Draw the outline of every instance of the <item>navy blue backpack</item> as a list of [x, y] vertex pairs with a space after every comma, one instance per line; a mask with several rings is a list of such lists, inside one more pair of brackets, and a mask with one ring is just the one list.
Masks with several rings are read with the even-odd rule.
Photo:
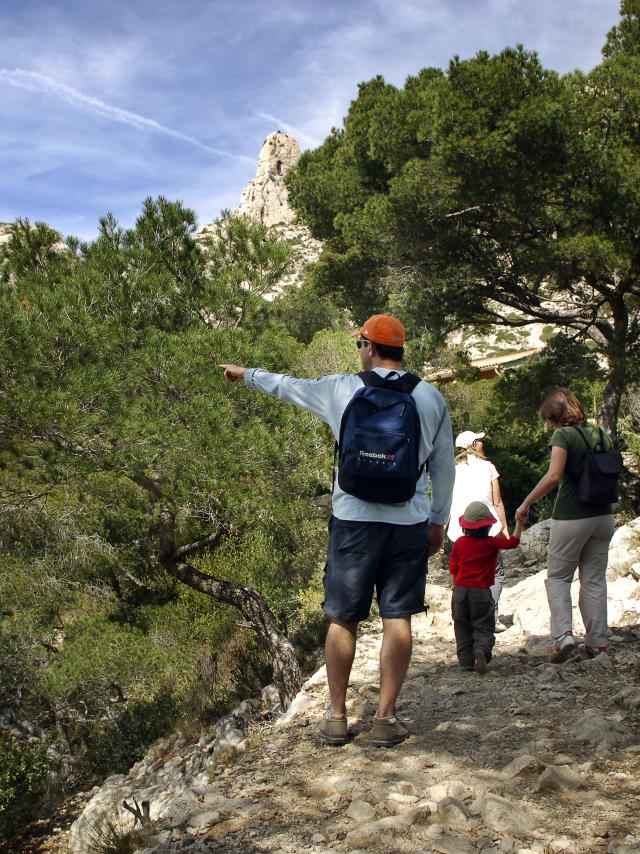
[[606, 450], [604, 432], [599, 428], [599, 441], [593, 448], [580, 427], [573, 425], [581, 436], [586, 446], [587, 451], [583, 467], [576, 484], [576, 493], [579, 500], [587, 504], [604, 505], [618, 502], [618, 480], [624, 466], [622, 455], [618, 449]]
[[356, 392], [343, 413], [336, 451], [339, 455], [338, 482], [343, 491], [365, 501], [394, 504], [405, 502], [413, 497], [423, 466], [419, 459], [420, 433], [420, 419], [412, 392], [421, 380], [410, 372], [400, 376], [393, 370], [384, 378], [372, 370], [358, 373], [365, 386]]

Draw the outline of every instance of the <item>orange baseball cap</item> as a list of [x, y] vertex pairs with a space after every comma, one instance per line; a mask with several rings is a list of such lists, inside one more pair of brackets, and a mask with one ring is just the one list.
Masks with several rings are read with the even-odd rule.
[[389, 315], [381, 315], [383, 314], [370, 317], [356, 334], [373, 342], [393, 347], [404, 347], [405, 343], [405, 330], [403, 324], [395, 318]]

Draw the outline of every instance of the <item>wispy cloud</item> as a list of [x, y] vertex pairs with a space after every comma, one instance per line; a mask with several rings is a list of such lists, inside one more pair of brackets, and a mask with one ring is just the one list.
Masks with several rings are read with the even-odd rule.
[[252, 162], [250, 158], [208, 145], [193, 137], [161, 124], [157, 121], [128, 110], [123, 109], [81, 92], [58, 81], [47, 75], [37, 72], [18, 68], [14, 69], [0, 68], [0, 81], [15, 87], [51, 96], [63, 101], [72, 106], [109, 120], [174, 138], [214, 155], [247, 162]]
[[275, 128], [280, 129], [293, 136], [300, 142], [302, 142], [309, 146], [316, 146], [320, 144], [321, 138], [312, 136], [306, 133], [298, 127], [293, 126], [281, 118], [268, 113], [253, 109], [256, 116], [270, 122]]

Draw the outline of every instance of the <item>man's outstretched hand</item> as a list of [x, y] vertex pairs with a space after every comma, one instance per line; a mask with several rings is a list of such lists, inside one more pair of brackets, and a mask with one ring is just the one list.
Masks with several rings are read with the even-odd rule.
[[243, 379], [246, 372], [246, 368], [231, 364], [221, 364], [218, 366], [224, 370], [224, 377], [228, 382], [233, 383]]

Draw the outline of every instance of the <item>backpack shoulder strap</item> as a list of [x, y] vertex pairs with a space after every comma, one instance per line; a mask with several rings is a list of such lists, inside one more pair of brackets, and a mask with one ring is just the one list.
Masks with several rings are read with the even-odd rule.
[[585, 444], [589, 450], [593, 450], [593, 449], [581, 428], [576, 425], [572, 425], [574, 429], [578, 430], [577, 431], [580, 435], [585, 443]]
[[392, 387], [400, 391], [410, 394], [421, 381], [421, 378], [408, 372], [405, 373], [401, 376], [397, 375], [393, 380], [389, 378], [396, 372], [392, 371], [385, 377], [381, 377], [375, 370], [360, 372], [358, 375], [362, 380], [365, 386], [381, 388], [387, 388]]
[[[599, 429], [600, 439], [600, 443], [599, 443], [601, 446], [603, 451], [606, 451], [607, 449], [605, 442], [605, 436], [604, 432], [601, 427], [597, 429]], [[613, 443], [612, 446], [613, 448]]]
[[383, 388], [386, 386], [386, 380], [374, 371], [372, 370], [359, 372], [358, 375], [365, 386]]
[[582, 437], [589, 450], [594, 451], [600, 446], [604, 453], [607, 449], [605, 441], [605, 436], [604, 431], [598, 426], [599, 438], [594, 447], [590, 444], [581, 428], [576, 425], [573, 425], [574, 429], [576, 429]]
[[402, 390], [407, 393], [411, 393], [416, 388], [418, 384], [422, 381], [420, 377], [414, 374], [407, 372], [401, 378], [400, 376], [399, 382], [402, 386]]

